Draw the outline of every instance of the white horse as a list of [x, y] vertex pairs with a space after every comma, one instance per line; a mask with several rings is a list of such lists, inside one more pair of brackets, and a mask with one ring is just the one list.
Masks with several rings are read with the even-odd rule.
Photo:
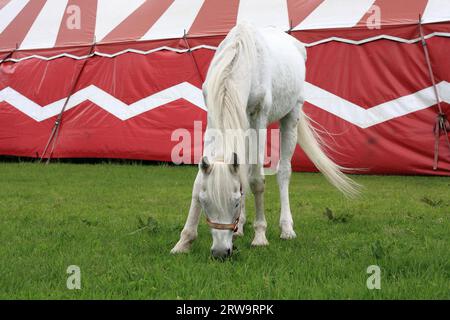
[[[223, 146], [214, 145], [215, 155], [210, 154], [203, 157], [193, 188], [192, 199], [188, 217], [178, 242], [171, 252], [175, 253], [188, 252], [197, 235], [197, 231], [201, 210], [205, 212], [207, 221], [211, 229], [213, 241], [211, 252], [214, 257], [222, 258], [231, 255], [233, 247], [233, 236], [242, 235], [245, 221], [244, 192], [248, 183], [255, 198], [256, 218], [254, 224], [255, 234], [252, 246], [265, 246], [269, 244], [265, 234], [267, 225], [264, 213], [264, 195], [265, 183], [263, 169], [266, 135], [257, 134], [257, 162], [250, 165], [238, 162], [248, 158], [249, 149], [243, 136], [238, 134], [238, 140], [226, 131], [252, 129], [265, 132], [268, 124], [276, 121], [280, 122], [281, 146], [280, 158], [277, 174], [281, 203], [280, 226], [282, 239], [291, 239], [297, 237], [294, 229], [289, 200], [289, 184], [291, 173], [291, 159], [298, 142], [308, 156], [331, 183], [346, 195], [356, 195], [358, 185], [341, 172], [343, 168], [331, 161], [322, 150], [320, 139], [309, 123], [309, 119], [303, 111], [306, 51], [304, 45], [294, 38], [275, 28], [259, 30], [246, 23], [235, 26], [220, 45], [211, 63], [203, 88], [203, 92], [208, 111], [208, 120], [205, 142], [209, 131], [213, 129], [223, 133]], [[205, 153], [212, 148], [205, 145]]]

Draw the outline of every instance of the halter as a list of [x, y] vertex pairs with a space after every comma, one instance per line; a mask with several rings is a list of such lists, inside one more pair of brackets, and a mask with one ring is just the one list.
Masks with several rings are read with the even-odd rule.
[[240, 212], [239, 211], [239, 216], [235, 219], [234, 223], [228, 224], [224, 224], [212, 222], [207, 216], [206, 219], [206, 220], [210, 228], [220, 230], [230, 230], [234, 232], [235, 234], [238, 230], [238, 225], [240, 216]]
[[[207, 215], [205, 215], [206, 217], [206, 221], [210, 228], [220, 230], [230, 230], [234, 232], [235, 234], [238, 230], [238, 225], [240, 217], [242, 203], [240, 202], [239, 207], [238, 214], [233, 223], [227, 224], [213, 222], [209, 219]], [[240, 200], [241, 202], [243, 194], [242, 187], [242, 183], [240, 186], [241, 197]]]

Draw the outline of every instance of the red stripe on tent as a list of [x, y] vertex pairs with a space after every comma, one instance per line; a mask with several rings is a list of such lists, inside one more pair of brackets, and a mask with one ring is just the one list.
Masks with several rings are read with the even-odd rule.
[[[56, 158], [61, 157], [110, 158], [141, 159], [156, 159], [171, 162], [171, 153], [173, 149], [179, 142], [171, 139], [173, 132], [181, 128], [188, 131], [191, 137], [194, 137], [194, 121], [201, 121], [204, 131], [206, 120], [206, 113], [199, 110], [185, 100], [179, 99], [168, 104], [161, 108], [154, 109], [140, 116], [128, 120], [126, 125], [120, 120], [105, 112], [95, 104], [88, 102], [82, 103], [78, 109], [69, 110], [64, 117], [64, 124], [60, 132], [58, 144], [53, 155]], [[201, 150], [196, 152], [192, 149], [192, 155], [202, 154]], [[17, 136], [9, 140], [13, 142], [17, 141]], [[4, 146], [0, 146], [0, 153], [4, 152]], [[194, 148], [194, 141], [191, 141], [191, 148]], [[133, 152], [129, 153], [130, 147], [134, 148]], [[191, 156], [191, 160], [199, 161]]]
[[239, 0], [220, 1], [214, 0], [206, 0], [202, 6], [197, 16], [188, 33], [191, 36], [223, 34], [227, 33], [236, 23], [239, 5]]
[[[346, 100], [350, 101], [365, 109], [371, 108], [379, 104], [396, 99], [403, 96], [415, 93], [431, 85], [427, 76], [427, 67], [420, 49], [419, 45], [401, 44], [387, 40], [381, 40], [358, 46], [351, 46], [336, 42], [326, 44], [327, 50], [316, 46], [308, 49], [307, 70], [325, 70], [321, 72], [307, 72], [306, 80], [315, 85]], [[439, 38], [434, 38], [428, 41], [430, 46]], [[435, 68], [437, 75], [442, 68]], [[437, 47], [433, 52], [439, 51]], [[352, 85], [341, 85], [343, 83]], [[335, 75], [330, 78], [330, 74]]]
[[0, 35], [0, 43], [1, 49], [6, 49], [10, 50], [21, 44], [38, 15], [45, 4], [46, 0], [36, 0], [32, 1], [29, 1], [24, 8]]
[[[388, 123], [379, 125], [364, 129], [359, 128], [333, 115], [310, 104], [306, 103], [304, 109], [306, 113], [316, 121], [318, 130], [326, 129], [332, 135], [321, 134], [326, 145], [330, 146], [328, 153], [338, 164], [351, 168], [365, 168], [364, 174], [382, 173], [387, 174], [421, 174], [450, 176], [450, 150], [446, 149], [443, 135], [441, 142], [439, 169], [432, 171], [434, 138], [432, 130], [436, 116], [435, 110], [429, 108], [392, 120]], [[298, 146], [293, 159], [293, 170], [298, 171], [313, 171], [315, 167]]]
[[0, 0], [0, 10], [10, 2], [12, 0]]
[[123, 21], [104, 38], [101, 42], [110, 42], [134, 40], [139, 39], [146, 34], [146, 33], [161, 16], [169, 7], [173, 2], [175, 0], [148, 0], [143, 4], [126, 19]]
[[290, 22], [292, 28], [296, 26], [300, 23], [316, 9], [324, 0], [287, 0], [288, 10]]
[[2, 137], [0, 147], [0, 154], [3, 155], [14, 153], [18, 151], [17, 156], [38, 157], [48, 139], [48, 137], [54, 125], [55, 118], [49, 119], [41, 123], [38, 123], [5, 102], [0, 102], [0, 136]]
[[75, 45], [92, 43], [94, 38], [96, 17], [97, 1], [73, 0], [69, 0], [65, 14], [63, 18], [55, 46]]
[[381, 26], [394, 25], [410, 23], [413, 21], [418, 21], [419, 17], [419, 14], [423, 14], [424, 11], [429, 0], [398, 0], [394, 1], [390, 0], [376, 0], [371, 10], [364, 15], [357, 25], [360, 26], [367, 26], [367, 22], [373, 23], [373, 18], [375, 13], [374, 9], [378, 6], [381, 20], [380, 22]]

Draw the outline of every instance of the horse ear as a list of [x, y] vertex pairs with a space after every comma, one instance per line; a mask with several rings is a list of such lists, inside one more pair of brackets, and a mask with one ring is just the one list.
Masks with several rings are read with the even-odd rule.
[[237, 173], [239, 169], [239, 165], [238, 158], [237, 154], [233, 152], [232, 157], [232, 163], [230, 167], [231, 167], [231, 171], [234, 173]]
[[209, 162], [207, 157], [205, 156], [204, 156], [201, 161], [200, 164], [200, 168], [204, 174], [208, 174], [210, 171], [211, 166]]

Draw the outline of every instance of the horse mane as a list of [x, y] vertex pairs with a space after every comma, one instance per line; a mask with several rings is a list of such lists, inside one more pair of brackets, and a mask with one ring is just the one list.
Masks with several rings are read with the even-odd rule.
[[[241, 181], [245, 188], [248, 184], [247, 171], [246, 164], [242, 165], [246, 160], [245, 137], [245, 132], [249, 127], [246, 109], [250, 93], [251, 77], [254, 61], [256, 61], [256, 47], [254, 37], [255, 31], [252, 26], [246, 23], [241, 23], [234, 28], [227, 37], [227, 40], [219, 48], [211, 63], [205, 83], [204, 88], [206, 92], [206, 103], [208, 110], [208, 127], [221, 131], [223, 145], [222, 154], [219, 154], [223, 161], [228, 164], [232, 162], [232, 152], [236, 153], [241, 164]], [[231, 135], [229, 130], [236, 130]]]

